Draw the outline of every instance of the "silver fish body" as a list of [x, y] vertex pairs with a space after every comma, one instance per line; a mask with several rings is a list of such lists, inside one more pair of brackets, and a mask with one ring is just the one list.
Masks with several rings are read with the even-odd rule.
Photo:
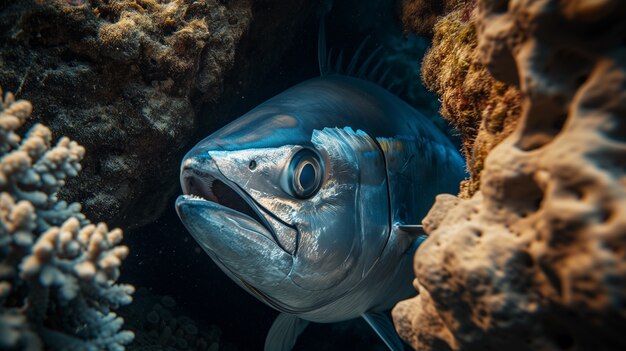
[[339, 75], [331, 75], [312, 79], [295, 86], [265, 102], [200, 142], [184, 157], [181, 169], [181, 184], [185, 195], [178, 198], [176, 208], [183, 223], [199, 244], [224, 272], [242, 287], [273, 308], [309, 321], [322, 322], [342, 321], [391, 308], [399, 300], [414, 294], [412, 261], [417, 245], [416, 237], [395, 231], [396, 225], [419, 224], [432, 204], [437, 193], [455, 193], [465, 174], [463, 160], [444, 134], [419, 112], [386, 90], [368, 81]]

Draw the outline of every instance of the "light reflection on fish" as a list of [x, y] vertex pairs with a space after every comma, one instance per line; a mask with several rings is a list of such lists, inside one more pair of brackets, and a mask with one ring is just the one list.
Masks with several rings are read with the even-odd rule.
[[243, 288], [268, 305], [282, 312], [270, 330], [265, 345], [265, 350], [289, 350], [308, 322], [334, 322], [363, 316], [392, 350], [401, 350], [403, 346], [385, 312], [397, 302], [414, 294], [412, 260], [420, 239], [415, 233], [438, 193], [457, 193], [459, 181], [465, 176], [463, 160], [444, 134], [423, 115], [388, 91], [366, 80], [338, 74], [328, 74], [301, 83], [272, 98], [200, 142], [184, 157], [181, 169], [181, 182], [184, 194], [177, 199], [176, 209], [185, 226], [199, 244], [224, 272]]

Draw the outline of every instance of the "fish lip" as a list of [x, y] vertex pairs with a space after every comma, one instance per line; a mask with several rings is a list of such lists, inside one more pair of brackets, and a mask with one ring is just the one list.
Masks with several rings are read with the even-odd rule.
[[[242, 216], [264, 228], [269, 236], [283, 251], [287, 252], [277, 240], [275, 231], [265, 218], [262, 210], [250, 195], [249, 195], [235, 183], [226, 178], [211, 159], [209, 163], [201, 164], [194, 159], [184, 159], [180, 178], [183, 195], [179, 196], [176, 201], [176, 209], [184, 202], [198, 202], [198, 206], [204, 202], [208, 202], [213, 203], [212, 210], [220, 210], [229, 212], [238, 216]], [[211, 186], [215, 180], [219, 180], [232, 190], [248, 204], [260, 220], [253, 218], [246, 214], [219, 203], [218, 199], [212, 191]], [[192, 186], [190, 180], [195, 179], [201, 180], [204, 187], [198, 188]], [[205, 167], [209, 170], [199, 169], [199, 167]]]
[[178, 213], [180, 214], [183, 206], [203, 207], [210, 211], [218, 211], [230, 214], [229, 217], [236, 221], [244, 220], [256, 226], [259, 230], [252, 230], [255, 232], [273, 240], [273, 239], [266, 227], [253, 218], [241, 212], [232, 209], [217, 202], [209, 201], [199, 196], [183, 194], [179, 196], [176, 200], [175, 206]]
[[[175, 204], [175, 209], [188, 231], [200, 246], [223, 271], [243, 287], [255, 295], [261, 297], [269, 304], [277, 304], [272, 298], [264, 294], [262, 289], [278, 285], [286, 278], [293, 266], [293, 257], [276, 245], [275, 240], [263, 225], [245, 214], [214, 202], [192, 195], [178, 195]], [[259, 281], [253, 282], [236, 267], [237, 262], [256, 260], [256, 254], [243, 254], [237, 249], [248, 246], [246, 240], [259, 245], [266, 244], [266, 249], [261, 252], [272, 252], [271, 256], [265, 255], [266, 264], [259, 265], [256, 261], [252, 266], [267, 267], [274, 267], [274, 259], [280, 265], [288, 265], [285, 269], [271, 270], [275, 276], [279, 271], [278, 278], [260, 283]], [[222, 238], [243, 238], [244, 241], [222, 245]], [[213, 228], [207, 230], [204, 223], [210, 223]], [[250, 277], [265, 277], [257, 274]], [[187, 220], [201, 217], [201, 220]], [[242, 233], [243, 237], [236, 235]]]

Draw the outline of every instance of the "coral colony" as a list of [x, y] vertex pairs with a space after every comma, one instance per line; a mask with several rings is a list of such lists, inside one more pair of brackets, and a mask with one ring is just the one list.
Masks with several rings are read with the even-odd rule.
[[121, 350], [133, 340], [133, 332], [122, 330], [123, 320], [114, 313], [114, 309], [131, 302], [134, 289], [131, 285], [115, 284], [122, 260], [128, 255], [128, 248], [120, 244], [123, 235], [120, 229], [109, 230], [105, 223], [91, 224], [81, 212], [81, 206], [77, 203], [70, 204], [58, 199], [57, 194], [67, 178], [76, 176], [81, 168], [79, 163], [85, 154], [84, 148], [64, 136], [53, 146], [51, 130], [40, 124], [35, 124], [23, 137], [16, 132], [31, 115], [32, 104], [24, 100], [15, 101], [14, 95], [8, 92], [0, 103], [0, 313], [0, 349], [19, 349], [36, 350], [46, 345], [55, 349], [90, 350]]

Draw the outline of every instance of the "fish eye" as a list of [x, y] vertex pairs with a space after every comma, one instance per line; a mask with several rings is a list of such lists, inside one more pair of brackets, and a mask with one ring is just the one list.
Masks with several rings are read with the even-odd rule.
[[290, 188], [291, 192], [297, 197], [303, 199], [309, 198], [315, 194], [319, 189], [322, 183], [323, 173], [322, 165], [319, 156], [315, 152], [309, 149], [302, 149], [295, 154], [292, 159], [289, 170]]

